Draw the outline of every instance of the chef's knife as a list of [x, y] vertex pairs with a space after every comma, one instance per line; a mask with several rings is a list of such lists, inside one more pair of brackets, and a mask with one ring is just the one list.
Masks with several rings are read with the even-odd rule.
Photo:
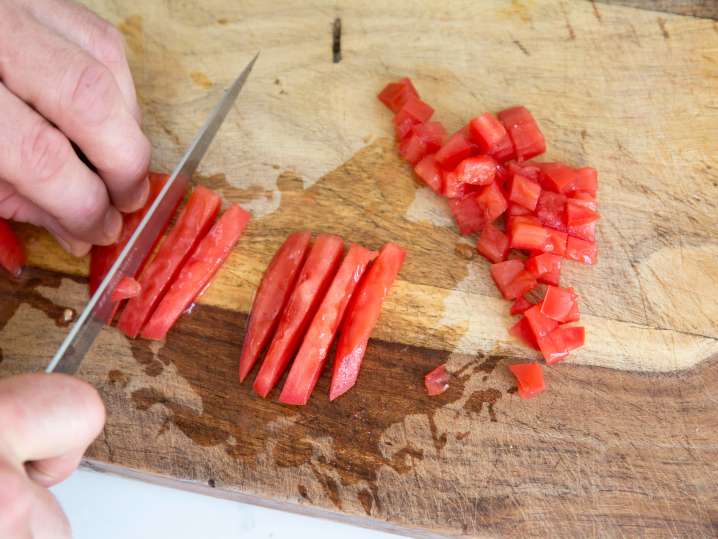
[[259, 53], [251, 61], [244, 69], [216, 106], [197, 135], [135, 231], [82, 312], [65, 339], [46, 368], [46, 372], [75, 373], [101, 329], [107, 323], [115, 305], [110, 300], [111, 293], [123, 277], [134, 274], [153, 246], [158, 235], [170, 218], [185, 190], [188, 183], [236, 99], [250, 73]]

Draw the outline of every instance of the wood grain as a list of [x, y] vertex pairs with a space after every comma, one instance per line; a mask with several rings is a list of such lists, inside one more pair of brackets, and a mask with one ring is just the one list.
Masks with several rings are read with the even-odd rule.
[[[79, 373], [101, 390], [108, 407], [108, 426], [87, 455], [93, 466], [212, 491], [218, 495], [256, 500], [419, 535], [510, 536], [713, 536], [718, 532], [716, 394], [718, 379], [718, 236], [716, 139], [718, 135], [718, 35], [713, 21], [603, 4], [550, 1], [419, 3], [408, 6], [344, 2], [320, 5], [206, 2], [96, 2], [90, 5], [123, 29], [154, 149], [154, 168], [169, 171], [224, 86], [260, 47], [262, 58], [195, 179], [254, 212], [247, 232], [191, 316], [183, 317], [164, 345], [128, 341], [112, 328], [105, 329]], [[510, 317], [488, 276], [488, 265], [455, 230], [443, 202], [415, 183], [392, 142], [390, 116], [373, 97], [382, 84], [400, 75], [409, 74], [450, 130], [459, 127], [473, 114], [522, 102], [535, 112], [550, 144], [546, 159], [596, 166], [601, 176], [600, 260], [594, 269], [568, 264], [563, 276], [580, 294], [589, 343], [568, 362], [546, 371], [550, 392], [528, 403], [514, 396], [505, 363], [536, 357], [507, 336]], [[326, 376], [309, 406], [300, 410], [257, 398], [234, 378], [246, 315], [264, 267], [288, 232], [304, 228], [339, 234], [374, 249], [390, 239], [408, 247], [407, 263], [386, 303], [357, 388], [332, 406], [326, 400]], [[0, 375], [40, 368], [64, 337], [66, 309], [79, 310], [86, 298], [86, 262], [65, 257], [46, 235], [26, 226], [31, 267], [19, 283], [0, 280]], [[445, 360], [455, 374], [449, 392], [432, 400], [421, 391], [422, 374]], [[341, 61], [334, 63], [333, 23], [341, 18]]]

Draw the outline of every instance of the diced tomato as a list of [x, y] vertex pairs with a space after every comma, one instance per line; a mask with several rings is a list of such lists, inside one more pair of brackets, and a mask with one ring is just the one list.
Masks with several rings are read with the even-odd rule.
[[414, 170], [417, 176], [429, 187], [438, 194], [442, 194], [442, 172], [435, 160], [434, 154], [428, 154], [416, 164]]
[[132, 277], [127, 276], [122, 278], [113, 291], [110, 297], [111, 301], [116, 303], [128, 299], [138, 296], [141, 291], [141, 286], [139, 282]]
[[514, 158], [514, 152], [513, 144], [505, 127], [497, 120], [495, 116], [487, 112], [471, 120], [469, 124], [469, 132], [472, 139], [479, 147], [481, 153], [488, 154], [498, 161], [502, 162]]
[[432, 153], [436, 152], [445, 142], [447, 135], [445, 128], [440, 122], [427, 122], [414, 125], [412, 132], [413, 135], [418, 137], [426, 143], [427, 152]]
[[554, 286], [548, 286], [540, 308], [541, 314], [560, 323], [564, 323], [578, 300], [572, 288], [565, 288]]
[[509, 232], [510, 244], [512, 248], [542, 251], [547, 251], [546, 247], [549, 241], [549, 230], [542, 226], [524, 223], [515, 223], [515, 217]]
[[565, 212], [566, 196], [561, 194], [545, 190], [542, 190], [539, 197], [536, 207], [536, 215], [541, 222], [546, 226], [562, 231], [566, 231], [566, 221]]
[[570, 235], [567, 239], [566, 248], [564, 256], [567, 258], [589, 265], [595, 264], [597, 257], [597, 248], [596, 244]]
[[22, 269], [26, 262], [26, 255], [24, 247], [7, 220], [0, 218], [0, 265], [12, 275], [16, 277], [20, 275]]
[[479, 239], [477, 242], [477, 251], [484, 256], [491, 262], [496, 263], [505, 260], [509, 249], [509, 241], [507, 236], [497, 227], [491, 223], [487, 223], [483, 228]]
[[569, 235], [595, 244], [596, 221], [584, 225], [574, 226], [568, 225], [567, 230]]
[[396, 140], [400, 142], [404, 141], [407, 138], [412, 135], [414, 126], [417, 125], [415, 121], [412, 117], [404, 116], [397, 121], [395, 117], [395, 128]]
[[424, 380], [427, 393], [430, 396], [435, 396], [445, 392], [449, 387], [450, 376], [446, 370], [445, 363], [437, 367], [427, 374], [425, 376]]
[[524, 176], [530, 180], [540, 184], [541, 172], [539, 164], [532, 162], [523, 162], [519, 163], [511, 162], [508, 165], [508, 172], [512, 177], [517, 174]]
[[554, 364], [564, 359], [568, 356], [569, 352], [583, 345], [585, 341], [585, 332], [583, 327], [565, 327], [561, 326], [556, 328], [546, 336], [538, 340], [541, 351], [547, 364]]
[[311, 233], [306, 231], [291, 233], [274, 256], [263, 276], [253, 303], [246, 331], [239, 363], [239, 374], [240, 382], [244, 381], [252, 369], [260, 354], [268, 344], [277, 326], [281, 314], [293, 289], [309, 248]]
[[421, 138], [415, 134], [409, 136], [402, 141], [399, 147], [399, 153], [405, 160], [414, 165], [425, 156], [428, 150], [426, 142]]
[[477, 199], [475, 195], [469, 195], [462, 198], [454, 198], [448, 200], [449, 207], [461, 234], [469, 234], [480, 231], [486, 222], [482, 208], [478, 204]]
[[518, 204], [509, 202], [507, 212], [509, 216], [520, 216], [527, 215], [531, 214], [531, 211], [524, 207]]
[[558, 193], [565, 194], [575, 190], [575, 186], [577, 177], [576, 170], [562, 163], [555, 162], [553, 163], [542, 163], [538, 164], [543, 175], [543, 179], [548, 190]]
[[586, 206], [587, 201], [568, 199], [566, 203], [566, 210], [567, 226], [571, 227], [582, 226], [594, 222], [599, 218], [599, 214]]
[[528, 321], [532, 330], [540, 345], [540, 338], [546, 336], [558, 326], [558, 322], [541, 314], [541, 304], [536, 304], [525, 312], [524, 314]]
[[519, 174], [515, 174], [511, 181], [511, 186], [509, 196], [509, 200], [518, 204], [531, 211], [535, 211], [541, 189], [539, 184]]
[[153, 260], [139, 278], [142, 289], [141, 294], [128, 302], [119, 319], [118, 328], [129, 337], [135, 338], [151, 314], [157, 303], [174, 279], [184, 263], [207, 232], [219, 210], [221, 199], [216, 193], [202, 186], [198, 186], [192, 192], [175, 225], [161, 245]]
[[518, 364], [509, 365], [509, 369], [515, 377], [517, 381], [518, 393], [521, 398], [526, 399], [533, 397], [545, 389], [545, 384], [542, 370], [540, 365], [536, 363]]
[[460, 162], [456, 167], [455, 172], [460, 182], [476, 185], [487, 185], [493, 182], [495, 177], [497, 163], [491, 157], [484, 155], [470, 157]]
[[509, 329], [509, 333], [526, 345], [536, 350], [540, 350], [532, 329], [527, 318], [524, 316]]
[[507, 210], [507, 201], [495, 181], [488, 185], [484, 186], [477, 196], [476, 200], [483, 213], [485, 222], [489, 223], [492, 222], [502, 215]]
[[179, 317], [208, 286], [211, 280], [228, 256], [245, 229], [251, 217], [249, 213], [236, 205], [232, 205], [226, 210], [199, 244], [182, 268], [178, 276], [162, 299], [147, 323], [142, 329], [141, 336], [148, 339], [162, 340]]
[[426, 122], [430, 119], [435, 110], [419, 98], [414, 96], [410, 96], [396, 115], [394, 119], [395, 124], [400, 124], [406, 118], [411, 118], [415, 124]]
[[535, 304], [531, 302], [523, 296], [520, 296], [514, 301], [510, 309], [510, 314], [513, 315], [521, 314], [523, 313]]
[[396, 82], [387, 84], [383, 90], [376, 96], [393, 112], [397, 114], [409, 97], [418, 97], [418, 93], [409, 78], [403, 78]]
[[453, 134], [437, 152], [435, 157], [440, 166], [446, 170], [452, 170], [463, 160], [477, 153], [477, 147], [467, 139], [463, 131], [459, 131]]
[[259, 396], [266, 397], [279, 380], [301, 343], [301, 339], [314, 316], [339, 266], [345, 243], [340, 236], [324, 234], [318, 236], [301, 270], [294, 289], [281, 316], [277, 329], [254, 382], [253, 389]]
[[516, 106], [502, 111], [497, 114], [498, 118], [508, 132], [513, 144], [516, 157], [518, 161], [523, 161], [545, 152], [546, 147], [545, 140], [535, 120], [529, 111], [524, 106]]
[[354, 244], [350, 248], [327, 292], [308, 329], [290, 371], [279, 398], [280, 403], [302, 405], [307, 403], [323, 369], [334, 337], [349, 302], [369, 263], [376, 257], [377, 253]]
[[502, 164], [497, 162], [495, 169], [495, 181], [503, 191], [507, 191], [507, 185], [511, 177], [510, 173], [508, 171], [507, 167]]
[[506, 227], [507, 233], [510, 237], [514, 228], [519, 225], [525, 224], [542, 227], [541, 222], [533, 215], [529, 214], [527, 215], [515, 215], [509, 216], [506, 222]]
[[579, 303], [575, 300], [571, 309], [563, 321], [565, 323], [569, 323], [577, 321], [580, 319]]
[[524, 270], [524, 263], [520, 260], [513, 259], [493, 264], [490, 269], [491, 275], [499, 290], [506, 299], [513, 299], [519, 296], [510, 297], [504, 292], [509, 286]]
[[505, 298], [510, 299], [515, 299], [529, 292], [537, 286], [537, 281], [534, 275], [525, 270], [517, 275], [502, 291]]
[[402, 248], [390, 243], [383, 246], [377, 258], [367, 272], [348, 308], [342, 323], [333, 368], [329, 399], [334, 400], [352, 387], [356, 382], [369, 338], [379, 318], [383, 302], [391, 287], [403, 263], [406, 253]]
[[598, 185], [598, 178], [597, 171], [591, 167], [584, 167], [576, 170], [576, 179], [574, 185], [574, 190], [586, 192], [595, 197]]
[[548, 242], [544, 249], [545, 252], [550, 252], [563, 257], [566, 251], [567, 239], [567, 235], [566, 233], [555, 229], [547, 228], [548, 235]]
[[526, 259], [526, 269], [536, 276], [539, 282], [558, 286], [561, 267], [562, 256], [552, 253], [542, 253]]

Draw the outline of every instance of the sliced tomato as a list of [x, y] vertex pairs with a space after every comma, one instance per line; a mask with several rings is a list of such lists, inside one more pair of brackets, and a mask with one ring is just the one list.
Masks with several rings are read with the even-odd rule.
[[596, 244], [576, 237], [570, 236], [567, 239], [566, 247], [564, 257], [589, 265], [595, 264], [597, 260], [597, 248]]
[[417, 125], [415, 121], [412, 117], [406, 115], [398, 120], [395, 117], [395, 132], [397, 141], [402, 142], [406, 139], [412, 135], [414, 126]]
[[516, 223], [514, 219], [509, 233], [510, 241], [510, 247], [518, 249], [526, 249], [540, 251], [548, 251], [547, 247], [550, 234], [547, 228], [539, 225], [524, 223]]
[[437, 163], [436, 162], [434, 154], [428, 154], [416, 164], [414, 170], [417, 176], [429, 187], [438, 194], [442, 194], [442, 172]]
[[477, 232], [481, 230], [486, 222], [482, 208], [478, 204], [476, 196], [472, 194], [461, 198], [448, 199], [449, 207], [461, 234], [469, 234]]
[[377, 97], [383, 103], [396, 114], [401, 109], [409, 97], [418, 97], [418, 93], [409, 78], [402, 78], [396, 82], [387, 84]]
[[350, 248], [330, 286], [305, 335], [301, 346], [293, 363], [278, 400], [284, 404], [303, 405], [307, 403], [324, 367], [329, 350], [347, 306], [369, 263], [376, 257], [377, 253], [354, 244]]
[[566, 231], [565, 204], [567, 199], [565, 195], [546, 190], [542, 190], [536, 205], [536, 215], [541, 222], [546, 226], [562, 231]]
[[506, 260], [509, 249], [509, 240], [507, 235], [503, 233], [500, 229], [491, 223], [487, 223], [483, 228], [479, 239], [477, 242], [477, 251], [484, 256], [490, 261], [494, 263]]
[[467, 137], [464, 131], [460, 130], [451, 136], [437, 152], [435, 157], [440, 166], [446, 170], [453, 170], [460, 162], [474, 154], [478, 153], [478, 149]]
[[555, 285], [559, 284], [562, 256], [552, 253], [542, 253], [528, 258], [526, 262], [526, 269], [536, 276], [538, 281], [548, 284]]
[[493, 114], [487, 112], [471, 120], [469, 124], [469, 133], [472, 139], [478, 146], [481, 153], [490, 155], [499, 162], [504, 162], [514, 157], [514, 148], [509, 135], [505, 128]]
[[528, 292], [536, 286], [536, 279], [530, 272], [525, 271], [523, 261], [515, 259], [511, 259], [503, 262], [492, 264], [490, 271], [493, 279], [505, 299], [514, 299]]
[[16, 277], [20, 275], [22, 269], [26, 262], [26, 254], [22, 243], [13, 230], [7, 220], [0, 218], [0, 265], [12, 275]]
[[426, 145], [427, 152], [434, 153], [443, 145], [447, 137], [446, 131], [443, 125], [439, 122], [427, 122], [425, 123], [415, 124], [412, 129], [412, 135], [419, 137]]
[[509, 333], [513, 336], [518, 339], [524, 344], [535, 350], [539, 351], [539, 347], [532, 329], [527, 318], [523, 316], [509, 329]]
[[551, 163], [540, 163], [539, 166], [543, 175], [543, 180], [548, 190], [558, 193], [565, 194], [574, 191], [577, 179], [576, 170], [562, 163], [555, 162]]
[[455, 172], [460, 182], [476, 185], [487, 185], [493, 182], [496, 174], [497, 163], [491, 157], [484, 155], [466, 158], [457, 165]]
[[128, 299], [138, 296], [141, 292], [141, 286], [139, 282], [132, 277], [126, 276], [122, 278], [113, 291], [110, 297], [111, 301], [116, 303]]
[[449, 388], [450, 376], [445, 367], [444, 363], [426, 374], [424, 380], [427, 393], [430, 396], [435, 396], [444, 393]]
[[537, 339], [543, 356], [547, 364], [554, 364], [566, 358], [571, 351], [583, 345], [585, 340], [585, 333], [583, 327], [567, 327], [559, 326], [542, 338]]
[[521, 398], [526, 399], [533, 397], [545, 389], [545, 384], [542, 369], [540, 365], [536, 363], [518, 364], [509, 365], [509, 369], [517, 380], [518, 393]]
[[536, 304], [525, 312], [524, 315], [527, 318], [532, 330], [540, 345], [541, 344], [539, 339], [546, 336], [558, 326], [558, 322], [545, 316], [541, 312], [541, 304]]
[[525, 224], [536, 226], [542, 226], [541, 222], [533, 215], [529, 214], [530, 215], [515, 215], [509, 216], [506, 222], [506, 227], [507, 233], [510, 237], [514, 228], [520, 225]]
[[508, 173], [512, 177], [517, 174], [524, 176], [530, 180], [540, 184], [541, 178], [541, 171], [540, 164], [533, 162], [523, 162], [519, 163], [515, 162], [511, 162], [507, 164]]
[[567, 228], [568, 235], [593, 243], [595, 243], [596, 239], [596, 221], [584, 225], [574, 226], [569, 225]]
[[153, 260], [139, 278], [142, 289], [141, 294], [128, 302], [119, 319], [118, 328], [129, 337], [133, 338], [137, 336], [162, 296], [174, 279], [184, 263], [207, 232], [218, 213], [221, 201], [219, 195], [201, 185], [192, 192], [175, 225], [161, 245]]
[[567, 227], [585, 225], [594, 222], [599, 219], [599, 214], [586, 206], [583, 201], [579, 200], [568, 199], [566, 203], [566, 211]]
[[419, 161], [427, 154], [428, 150], [426, 142], [421, 138], [415, 134], [407, 137], [400, 143], [399, 150], [400, 155], [408, 162], [414, 165]]
[[499, 112], [497, 116], [499, 120], [504, 126], [508, 133], [512, 141], [516, 157], [519, 162], [529, 159], [545, 152], [546, 148], [545, 140], [534, 118], [528, 110], [522, 106], [516, 106]]
[[394, 119], [395, 125], [403, 122], [406, 118], [410, 118], [415, 124], [426, 122], [430, 119], [434, 112], [433, 108], [419, 98], [414, 96], [410, 96], [396, 115]]
[[253, 384], [254, 392], [265, 398], [277, 383], [300, 345], [303, 336], [337, 271], [344, 248], [344, 243], [341, 237], [333, 235], [323, 234], [318, 236], [301, 270], [295, 287], [282, 314], [274, 336]]
[[566, 322], [566, 319], [572, 311], [577, 300], [576, 294], [572, 288], [564, 288], [551, 285], [547, 287], [545, 295], [540, 308], [541, 314], [560, 323]]
[[507, 210], [507, 201], [496, 182], [493, 182], [488, 185], [484, 186], [476, 197], [477, 202], [483, 213], [485, 222], [490, 223], [500, 217]]
[[303, 265], [309, 248], [311, 232], [306, 231], [291, 233], [280, 248], [276, 252], [262, 278], [253, 303], [245, 335], [239, 363], [239, 374], [240, 382], [244, 381], [252, 369], [260, 354], [268, 344], [276, 329], [280, 316], [295, 285], [299, 272]]
[[580, 319], [580, 314], [579, 305], [578, 301], [575, 301], [571, 309], [562, 322], [569, 323], [577, 321]]
[[532, 211], [518, 204], [509, 202], [508, 205], [507, 212], [508, 216], [519, 216], [530, 215]]
[[568, 237], [566, 233], [555, 229], [547, 228], [548, 236], [548, 242], [544, 249], [545, 252], [551, 252], [557, 255], [561, 256], [565, 255]]
[[369, 338], [379, 318], [383, 302], [391, 287], [404, 261], [406, 252], [397, 245], [389, 243], [383, 246], [377, 258], [366, 273], [348, 308], [342, 323], [333, 368], [329, 399], [334, 400], [354, 386], [356, 382]]
[[510, 186], [509, 200], [531, 211], [535, 210], [541, 190], [541, 188], [539, 184], [519, 174], [513, 176]]
[[251, 217], [249, 213], [236, 205], [231, 205], [216, 222], [191, 255], [149, 319], [141, 331], [141, 336], [148, 339], [162, 340], [179, 317], [208, 286], [211, 280], [228, 256], [245, 229]]
[[593, 196], [595, 196], [597, 192], [598, 182], [598, 175], [596, 170], [591, 167], [584, 167], [576, 170], [576, 179], [574, 185], [574, 191], [580, 191], [585, 192]]
[[521, 314], [523, 313], [535, 304], [531, 302], [524, 296], [519, 296], [521, 297], [516, 298], [513, 303], [510, 309], [510, 314], [513, 315]]

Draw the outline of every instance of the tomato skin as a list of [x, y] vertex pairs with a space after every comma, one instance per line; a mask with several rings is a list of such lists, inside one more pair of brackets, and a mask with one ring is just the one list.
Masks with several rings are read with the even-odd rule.
[[397, 114], [410, 97], [419, 97], [417, 92], [413, 84], [409, 78], [402, 78], [396, 82], [387, 84], [384, 88], [378, 95], [378, 99], [388, 107], [393, 112]]
[[538, 351], [540, 350], [535, 336], [527, 318], [523, 316], [509, 329], [509, 333], [526, 345], [533, 349]]
[[515, 299], [510, 309], [510, 314], [513, 315], [521, 314], [533, 306], [534, 304], [527, 299], [523, 296], [519, 296], [519, 297]]
[[565, 257], [579, 262], [585, 264], [592, 265], [596, 263], [597, 259], [597, 249], [596, 244], [570, 235], [567, 239], [565, 253]]
[[436, 162], [434, 154], [428, 154], [417, 163], [414, 169], [417, 176], [429, 187], [437, 194], [442, 194], [443, 189], [442, 184], [442, 172], [437, 163]]
[[442, 364], [426, 374], [424, 379], [426, 391], [429, 396], [435, 396], [444, 393], [449, 387], [450, 376], [445, 367], [446, 365]]
[[388, 243], [383, 246], [378, 256], [366, 273], [348, 307], [342, 322], [333, 368], [329, 399], [333, 401], [352, 387], [356, 382], [369, 338], [379, 318], [383, 302], [400, 270], [406, 255], [405, 251], [396, 244]]
[[474, 154], [478, 153], [477, 147], [471, 142], [467, 138], [463, 130], [460, 130], [452, 135], [437, 152], [435, 157], [440, 166], [446, 170], [453, 170], [460, 162]]
[[24, 246], [11, 227], [7, 220], [0, 218], [0, 265], [14, 277], [19, 276], [27, 260]]
[[281, 314], [293, 290], [309, 249], [311, 235], [309, 231], [291, 233], [274, 255], [262, 278], [253, 303], [245, 335], [239, 363], [239, 374], [240, 382], [244, 381], [249, 374], [261, 353], [268, 344], [277, 326]]
[[542, 315], [561, 323], [565, 322], [572, 310], [577, 300], [577, 298], [572, 288], [564, 288], [548, 285], [543, 301], [541, 303], [540, 311]]
[[293, 363], [278, 400], [285, 404], [306, 405], [325, 365], [329, 350], [345, 311], [369, 263], [376, 258], [377, 254], [354, 243], [350, 248], [330, 286], [305, 335], [301, 346]]
[[216, 193], [202, 186], [197, 186], [191, 194], [176, 223], [162, 243], [156, 255], [138, 279], [142, 288], [141, 294], [128, 302], [119, 319], [118, 328], [130, 338], [137, 336], [165, 291], [173, 281], [182, 266], [211, 226], [219, 210], [221, 199]]
[[485, 222], [490, 223], [500, 217], [506, 210], [508, 206], [507, 202], [504, 196], [496, 182], [493, 182], [488, 185], [484, 186], [478, 194], [476, 199], [479, 206], [482, 210]]
[[244, 231], [251, 217], [249, 213], [236, 205], [231, 205], [216, 222], [191, 255], [149, 319], [141, 331], [141, 337], [158, 341], [163, 339], [179, 317], [206, 288], [226, 259]]
[[141, 284], [132, 277], [126, 276], [122, 278], [113, 291], [110, 297], [111, 301], [116, 303], [126, 299], [130, 299], [139, 295], [141, 291]]
[[545, 152], [546, 148], [545, 140], [534, 118], [528, 110], [522, 106], [516, 106], [502, 111], [497, 114], [498, 119], [504, 126], [510, 137], [514, 147], [516, 158], [519, 162], [529, 159]]
[[448, 204], [457, 225], [461, 234], [469, 234], [477, 232], [483, 228], [486, 222], [482, 208], [479, 206], [476, 195], [471, 194], [461, 198], [448, 199]]
[[509, 238], [500, 229], [491, 223], [487, 223], [483, 228], [479, 239], [477, 242], [477, 251], [493, 263], [497, 263], [506, 259], [509, 249]]
[[519, 174], [515, 174], [511, 181], [511, 186], [509, 196], [509, 200], [531, 211], [535, 211], [541, 191], [541, 188], [539, 184]]
[[344, 249], [343, 238], [333, 235], [323, 234], [318, 236], [307, 257], [301, 270], [295, 286], [283, 311], [277, 328], [253, 385], [254, 392], [265, 398], [277, 383], [301, 344], [301, 341], [338, 269]]
[[504, 126], [497, 120], [495, 116], [487, 112], [471, 120], [469, 124], [469, 133], [471, 138], [478, 146], [481, 153], [489, 155], [501, 163], [514, 157], [514, 148], [509, 135]]
[[520, 398], [527, 399], [533, 397], [545, 389], [545, 384], [542, 369], [540, 365], [536, 363], [518, 364], [509, 365], [509, 369], [515, 377], [517, 381], [518, 391]]

